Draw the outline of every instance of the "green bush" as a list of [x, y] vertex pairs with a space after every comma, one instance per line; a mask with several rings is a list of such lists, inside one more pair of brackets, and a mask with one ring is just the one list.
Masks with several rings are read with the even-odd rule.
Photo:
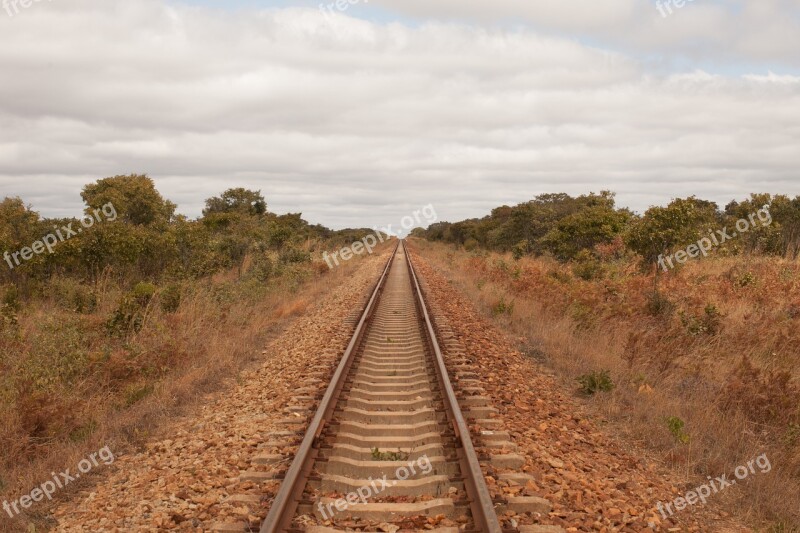
[[166, 313], [173, 313], [177, 311], [180, 305], [182, 297], [180, 284], [175, 283], [171, 283], [164, 288], [159, 295], [159, 299], [162, 311]]
[[107, 328], [110, 333], [123, 335], [132, 331], [136, 332], [140, 331], [143, 325], [146, 310], [149, 304], [156, 292], [156, 287], [152, 283], [140, 282], [128, 293], [123, 296], [117, 309], [107, 323]]
[[756, 278], [753, 273], [748, 271], [740, 275], [736, 280], [736, 285], [739, 287], [745, 287], [756, 283]]
[[683, 444], [687, 444], [690, 440], [690, 436], [684, 431], [685, 423], [683, 420], [678, 417], [673, 416], [666, 418], [666, 423], [669, 430], [676, 442]]
[[310, 262], [311, 260], [311, 254], [308, 252], [294, 248], [289, 247], [280, 252], [279, 261], [283, 264], [294, 264]]
[[602, 370], [604, 371], [597, 372], [597, 371], [582, 375], [577, 378], [582, 392], [587, 395], [593, 395], [598, 392], [609, 392], [613, 390], [615, 386], [610, 376], [609, 370]]
[[265, 253], [258, 253], [253, 259], [253, 264], [250, 273], [253, 276], [258, 280], [262, 282], [266, 282], [275, 274], [275, 268], [272, 259]]
[[530, 245], [527, 240], [523, 240], [518, 243], [512, 248], [512, 255], [515, 260], [519, 260], [530, 252]]
[[18, 318], [17, 313], [13, 308], [7, 304], [3, 303], [0, 306], [0, 331], [6, 327], [14, 327], [18, 326]]
[[556, 222], [553, 226], [540, 240], [540, 244], [548, 251], [559, 260], [566, 261], [576, 258], [581, 252], [587, 252], [600, 244], [609, 244], [624, 231], [632, 216], [630, 212], [616, 209], [613, 204], [613, 199], [608, 198], [569, 215]]
[[97, 306], [97, 297], [93, 289], [77, 280], [66, 278], [53, 279], [48, 288], [55, 303], [60, 307], [65, 310], [88, 314], [94, 312]]
[[697, 336], [703, 334], [714, 335], [718, 333], [720, 329], [722, 316], [717, 307], [712, 304], [707, 304], [704, 310], [704, 314], [699, 317], [681, 311], [680, 315], [683, 326], [686, 328], [688, 333], [693, 336]]
[[514, 308], [514, 302], [507, 303], [504, 296], [501, 296], [500, 300], [492, 307], [492, 312], [493, 316], [501, 315], [506, 314], [510, 315], [513, 314]]
[[146, 306], [150, 301], [156, 292], [156, 286], [150, 283], [140, 282], [134, 288], [131, 292], [131, 295], [140, 306]]
[[573, 261], [572, 270], [575, 275], [584, 280], [589, 281], [602, 278], [604, 271], [602, 263], [591, 251], [584, 249], [577, 253]]
[[18, 288], [14, 285], [9, 285], [4, 294], [0, 305], [7, 308], [16, 313], [20, 312], [21, 306], [19, 299], [19, 292]]
[[28, 342], [30, 347], [23, 371], [24, 378], [28, 380], [36, 390], [56, 391], [62, 385], [68, 385], [83, 376], [89, 363], [88, 348], [90, 340], [84, 319], [77, 317], [59, 317], [51, 316], [43, 320], [38, 329], [30, 337]]
[[568, 274], [559, 270], [550, 270], [547, 275], [551, 278], [561, 283], [565, 284], [569, 284], [572, 279]]
[[587, 330], [592, 328], [595, 326], [597, 319], [597, 314], [595, 310], [592, 306], [578, 300], [571, 302], [568, 309], [570, 317], [575, 323], [575, 324], [578, 329]]

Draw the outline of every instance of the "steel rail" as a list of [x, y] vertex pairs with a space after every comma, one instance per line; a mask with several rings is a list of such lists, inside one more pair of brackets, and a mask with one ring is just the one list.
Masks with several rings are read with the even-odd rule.
[[460, 408], [446, 368], [443, 355], [437, 341], [436, 335], [412, 261], [410, 253], [404, 245], [404, 250], [412, 281], [414, 291], [417, 297], [416, 302], [426, 330], [429, 344], [435, 354], [437, 371], [441, 386], [445, 393], [445, 400], [448, 413], [451, 417], [457, 440], [461, 445], [459, 452], [462, 465], [462, 472], [465, 476], [465, 486], [472, 510], [473, 518], [479, 531], [483, 533], [502, 533], [503, 529], [497, 517], [492, 498], [486, 485], [477, 454], [473, 445], [468, 427]]
[[269, 512], [260, 529], [260, 533], [276, 533], [284, 531], [290, 527], [309, 476], [319, 452], [318, 443], [326, 424], [330, 421], [353, 361], [353, 355], [360, 343], [375, 310], [388, 275], [400, 245], [398, 241], [361, 316], [352, 338], [336, 370], [290, 467], [273, 502]]

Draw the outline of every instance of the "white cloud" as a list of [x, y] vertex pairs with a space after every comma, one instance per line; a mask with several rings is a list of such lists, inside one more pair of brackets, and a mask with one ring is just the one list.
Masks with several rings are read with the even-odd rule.
[[796, 0], [760, 0], [756, 2], [741, 0], [683, 0], [681, 9], [675, 6], [677, 0], [605, 0], [601, 2], [588, 2], [584, 0], [529, 0], [523, 3], [516, 0], [495, 0], [491, 2], [465, 2], [461, 0], [379, 0], [378, 5], [412, 17], [456, 18], [477, 23], [495, 22], [520, 23], [554, 34], [570, 35], [587, 40], [600, 41], [620, 47], [635, 55], [661, 55], [668, 58], [676, 54], [712, 61], [774, 61], [800, 67], [800, 59], [796, 52], [800, 46], [800, 2]]
[[[96, 179], [122, 173], [149, 173], [161, 191], [189, 215], [198, 215], [204, 199], [234, 185], [262, 189], [273, 211], [302, 211], [308, 219], [337, 227], [394, 223], [421, 205], [433, 202], [442, 220], [477, 216], [502, 203], [517, 203], [543, 192], [561, 191], [578, 194], [605, 189], [618, 191], [620, 203], [639, 209], [690, 193], [721, 202], [759, 190], [799, 194], [797, 145], [800, 121], [800, 86], [796, 77], [778, 72], [731, 77], [699, 69], [668, 75], [630, 56], [532, 29], [506, 30], [473, 24], [426, 22], [416, 27], [377, 23], [341, 16], [327, 20], [315, 9], [222, 12], [164, 5], [154, 0], [137, 2], [78, 0], [38, 4], [13, 18], [0, 20], [5, 47], [0, 48], [0, 196], [20, 195], [47, 215], [70, 215], [80, 211], [79, 187]], [[647, 31], [658, 22], [642, 18], [640, 3], [616, 0], [601, 9], [577, 8], [577, 3], [533, 3], [526, 16], [542, 16], [541, 24], [594, 34], [607, 22], [642, 21], [633, 38], [659, 42], [659, 33]], [[731, 15], [699, 0], [681, 11], [710, 22], [683, 30], [686, 17], [667, 21], [685, 39]], [[485, 9], [458, 3], [409, 3], [406, 10], [421, 16], [449, 8], [479, 19]], [[757, 51], [743, 39], [737, 46], [777, 61], [783, 56], [780, 28], [791, 22], [775, 20], [776, 37]], [[745, 13], [767, 19], [782, 2], [767, 0], [765, 6]], [[515, 1], [498, 3], [496, 17], [513, 16]]]

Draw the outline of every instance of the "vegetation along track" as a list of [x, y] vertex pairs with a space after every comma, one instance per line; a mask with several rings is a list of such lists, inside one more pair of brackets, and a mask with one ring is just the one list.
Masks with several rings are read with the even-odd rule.
[[260, 530], [264, 533], [303, 531], [321, 533], [346, 530], [377, 531], [430, 531], [434, 523], [438, 532], [478, 531], [489, 533], [503, 531], [485, 481], [465, 419], [458, 404], [410, 258], [401, 241], [393, 253], [355, 329], [355, 333], [321, 399], [310, 398], [318, 408]]

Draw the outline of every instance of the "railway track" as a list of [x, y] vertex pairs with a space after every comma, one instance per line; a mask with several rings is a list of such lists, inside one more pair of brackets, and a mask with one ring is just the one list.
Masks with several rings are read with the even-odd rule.
[[449, 378], [439, 344], [409, 256], [403, 242], [399, 242], [357, 324], [353, 338], [338, 365], [314, 415], [261, 528], [261, 533], [294, 532], [326, 533], [337, 531], [432, 531], [448, 533], [463, 531], [494, 533], [503, 532], [464, 418]]

